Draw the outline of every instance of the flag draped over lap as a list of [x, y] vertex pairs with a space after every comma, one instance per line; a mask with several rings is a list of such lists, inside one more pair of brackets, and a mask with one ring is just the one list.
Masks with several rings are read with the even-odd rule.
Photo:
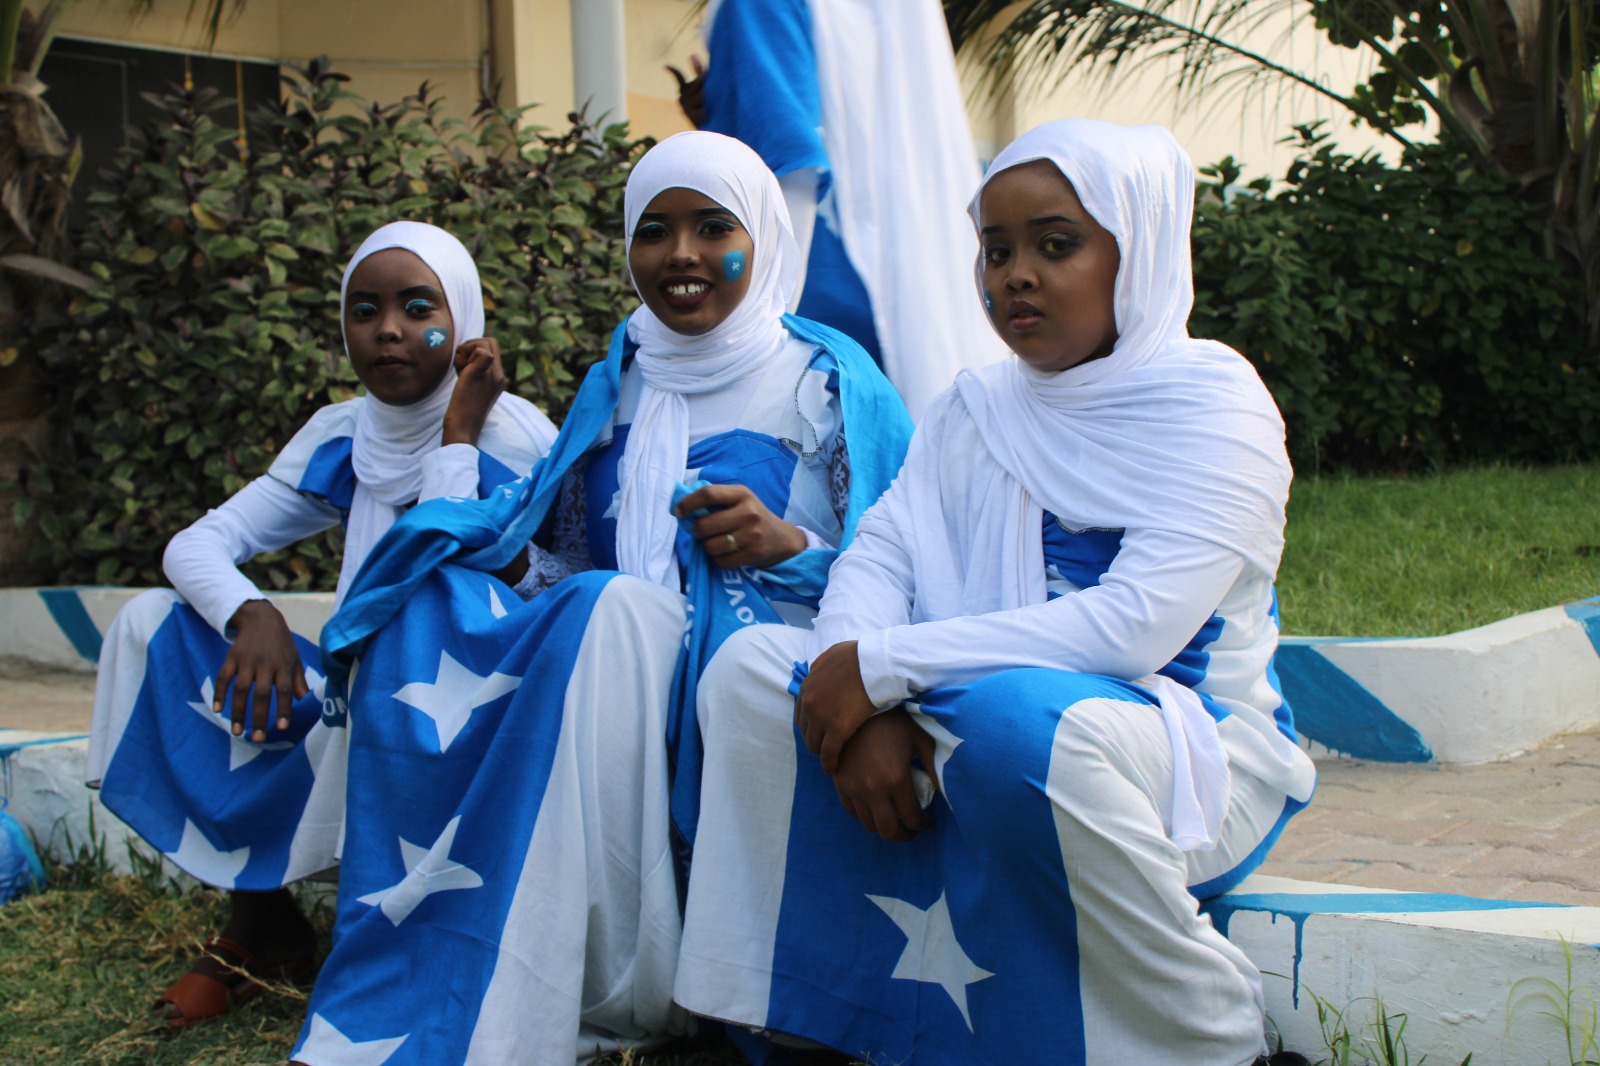
[[[627, 346], [624, 324], [605, 361], [591, 370], [554, 447], [528, 477], [481, 500], [432, 500], [405, 515], [372, 554], [321, 641], [328, 678], [324, 717], [350, 723], [350, 794], [334, 950], [322, 971], [295, 1056], [311, 1065], [349, 1061], [405, 1063], [520, 1060], [570, 1062], [576, 1052], [673, 1031], [679, 902], [668, 804], [684, 840], [693, 839], [701, 754], [693, 701], [697, 677], [728, 634], [777, 617], [772, 601], [815, 603], [836, 550], [813, 548], [769, 572], [715, 568], [682, 522], [676, 543], [683, 593], [605, 569], [570, 576], [525, 603], [490, 571], [505, 566], [545, 526], [568, 472], [612, 423]], [[809, 322], [785, 318], [788, 329], [831, 359], [849, 437], [852, 482], [844, 536], [896, 473], [910, 435], [909, 419], [885, 379], [850, 340]], [[689, 466], [709, 482], [745, 484], [779, 514], [796, 466], [792, 449], [759, 433], [737, 431], [691, 445]]]

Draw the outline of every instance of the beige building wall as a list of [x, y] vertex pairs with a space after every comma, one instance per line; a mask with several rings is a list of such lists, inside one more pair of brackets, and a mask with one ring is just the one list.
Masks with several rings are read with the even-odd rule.
[[[369, 100], [387, 104], [415, 92], [424, 80], [445, 97], [447, 113], [464, 118], [473, 112], [486, 79], [498, 85], [502, 104], [536, 104], [531, 121], [560, 128], [575, 102], [570, 0], [248, 0], [240, 10], [229, 5], [213, 49], [216, 56], [299, 64], [321, 53], [331, 57], [337, 69], [351, 77], [349, 88]], [[704, 54], [694, 0], [625, 0], [629, 119], [635, 132], [661, 138], [689, 127], [677, 104], [676, 83], [664, 68], [668, 63], [687, 69], [691, 53]], [[207, 50], [202, 26], [188, 18], [191, 0], [155, 0], [148, 14], [133, 16], [128, 0], [78, 0], [60, 27], [63, 35], [116, 44], [194, 52]]]
[[[975, 137], [981, 155], [987, 159], [1019, 133], [1049, 119], [1089, 116], [1123, 124], [1160, 124], [1171, 129], [1199, 167], [1232, 155], [1242, 164], [1247, 177], [1282, 177], [1295, 154], [1293, 147], [1277, 143], [1293, 134], [1291, 126], [1319, 119], [1327, 120], [1326, 130], [1340, 147], [1352, 153], [1374, 148], [1392, 160], [1399, 150], [1395, 141], [1365, 127], [1351, 128], [1348, 111], [1315, 91], [1278, 77], [1242, 93], [1240, 83], [1225, 84], [1200, 98], [1181, 102], [1176, 91], [1179, 63], [1175, 60], [1132, 67], [1108, 80], [1100, 72], [1078, 72], [1056, 85], [1015, 86], [995, 102], [983, 91], [969, 61], [963, 64]], [[1308, 20], [1280, 8], [1274, 17], [1258, 24], [1243, 39], [1246, 46], [1293, 70], [1315, 74], [1324, 86], [1345, 94], [1370, 73], [1363, 54], [1331, 45]]]

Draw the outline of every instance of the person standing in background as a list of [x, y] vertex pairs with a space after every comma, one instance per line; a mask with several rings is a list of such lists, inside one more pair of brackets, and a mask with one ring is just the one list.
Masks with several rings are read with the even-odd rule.
[[676, 69], [684, 111], [697, 127], [738, 138], [755, 149], [780, 180], [806, 264], [791, 310], [845, 332], [873, 354], [916, 419], [962, 368], [982, 366], [1005, 355], [966, 290], [977, 247], [962, 214], [981, 178], [947, 32], [937, 0], [913, 0], [887, 5], [864, 0], [710, 0], [705, 21], [709, 60], [691, 79]]

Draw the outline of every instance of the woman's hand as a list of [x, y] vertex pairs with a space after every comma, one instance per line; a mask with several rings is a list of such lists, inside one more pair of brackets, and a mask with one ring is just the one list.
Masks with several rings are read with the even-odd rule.
[[824, 771], [832, 776], [838, 771], [841, 750], [876, 712], [861, 679], [856, 640], [833, 645], [812, 661], [796, 702], [796, 723], [809, 751], [819, 756]]
[[705, 117], [704, 96], [706, 68], [698, 55], [691, 55], [690, 59], [695, 76], [691, 79], [676, 67], [668, 64], [665, 69], [676, 79], [678, 86], [678, 99], [681, 109], [686, 117], [696, 129], [702, 128]]
[[888, 842], [903, 842], [932, 826], [932, 819], [920, 805], [912, 777], [912, 762], [916, 759], [931, 776], [935, 747], [933, 739], [919, 728], [904, 709], [898, 708], [877, 715], [865, 722], [844, 747], [833, 781], [844, 808], [870, 832], [875, 832]]
[[748, 487], [740, 485], [708, 485], [683, 498], [675, 510], [676, 515], [686, 518], [699, 509], [711, 509], [710, 513], [696, 520], [692, 528], [693, 535], [716, 564], [724, 568], [765, 567], [781, 562], [805, 550], [807, 545], [805, 534], [797, 527], [775, 516]]
[[475, 446], [492, 408], [504, 390], [506, 379], [501, 363], [498, 342], [493, 338], [485, 337], [466, 341], [457, 348], [454, 358], [454, 366], [458, 375], [444, 419], [442, 441], [445, 445], [463, 443]]
[[233, 684], [231, 707], [232, 734], [243, 736], [247, 718], [252, 720], [251, 740], [265, 742], [269, 709], [276, 699], [278, 730], [289, 728], [291, 702], [308, 694], [305, 670], [286, 622], [280, 612], [267, 600], [251, 600], [241, 605], [228, 622], [237, 633], [216, 678], [213, 712], [222, 713], [228, 685]]

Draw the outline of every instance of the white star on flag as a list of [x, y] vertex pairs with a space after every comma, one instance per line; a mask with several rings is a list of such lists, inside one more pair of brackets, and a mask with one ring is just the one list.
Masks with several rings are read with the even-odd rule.
[[948, 793], [944, 791], [945, 777], [944, 772], [945, 766], [957, 746], [965, 741], [961, 738], [957, 737], [947, 729], [936, 719], [916, 709], [913, 704], [911, 708], [912, 720], [932, 737], [936, 746], [932, 771], [945, 797], [946, 802], [953, 810], [954, 804]]
[[411, 682], [393, 694], [393, 699], [411, 706], [433, 719], [437, 730], [441, 754], [447, 749], [466, 724], [473, 710], [515, 690], [522, 678], [497, 672], [485, 677], [476, 674], [452, 658], [447, 652], [442, 651], [435, 680], [431, 683]]
[[409, 1033], [398, 1037], [366, 1041], [352, 1041], [320, 1014], [313, 1014], [311, 1021], [310, 1031], [301, 1049], [302, 1054], [325, 1066], [382, 1066], [409, 1037]]
[[971, 1032], [973, 1028], [968, 1009], [966, 987], [994, 975], [974, 964], [958, 943], [953, 929], [945, 893], [926, 911], [906, 901], [890, 897], [867, 895], [869, 899], [891, 918], [907, 937], [908, 942], [890, 977], [941, 985], [955, 1004]]
[[491, 614], [497, 619], [505, 618], [508, 613], [497, 594], [492, 584], [488, 588]]
[[396, 885], [361, 897], [357, 901], [379, 907], [395, 926], [399, 926], [426, 897], [436, 892], [481, 887], [484, 882], [478, 874], [465, 866], [450, 860], [449, 855], [461, 819], [459, 815], [449, 822], [431, 849], [425, 849], [398, 837], [403, 866], [409, 871]]
[[247, 863], [251, 848], [248, 846], [231, 851], [218, 850], [191, 820], [186, 819], [178, 850], [165, 853], [183, 870], [210, 883], [223, 887], [231, 888]]
[[[295, 745], [288, 741], [254, 743], [242, 736], [233, 736], [231, 728], [231, 716], [227, 714], [218, 714], [213, 709], [215, 693], [213, 680], [208, 676], [201, 686], [200, 701], [188, 701], [188, 705], [214, 726], [222, 730], [229, 738], [229, 772], [233, 771], [250, 762], [265, 751], [287, 750]], [[270, 714], [274, 718], [277, 712], [275, 699]]]

